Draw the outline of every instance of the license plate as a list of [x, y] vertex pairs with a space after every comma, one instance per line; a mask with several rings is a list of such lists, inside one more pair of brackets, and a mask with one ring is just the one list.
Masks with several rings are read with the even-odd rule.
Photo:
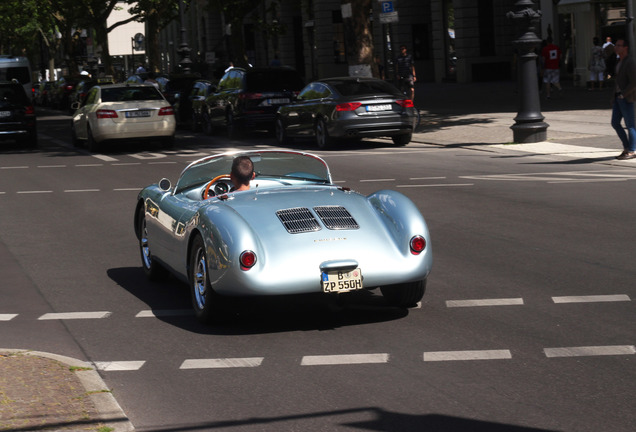
[[381, 104], [379, 105], [370, 105], [366, 106], [367, 113], [368, 112], [374, 112], [391, 110], [392, 108], [391, 104]]
[[6, 118], [11, 116], [11, 111], [0, 111], [0, 118]]
[[272, 99], [268, 99], [269, 104], [273, 105], [280, 104], [288, 104], [290, 103], [290, 99], [286, 98], [274, 98]]
[[351, 271], [342, 271], [322, 272], [322, 287], [324, 292], [344, 292], [362, 289], [362, 279], [361, 270], [358, 268]]
[[125, 117], [128, 118], [151, 117], [149, 116], [151, 115], [149, 110], [140, 110], [138, 111], [126, 111], [125, 113]]

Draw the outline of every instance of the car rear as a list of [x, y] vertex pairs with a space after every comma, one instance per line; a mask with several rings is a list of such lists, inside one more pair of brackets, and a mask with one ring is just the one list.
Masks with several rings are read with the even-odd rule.
[[173, 108], [153, 85], [138, 85], [136, 86], [102, 86], [102, 97], [101, 102], [93, 114], [95, 123], [92, 132], [96, 141], [103, 141], [113, 139], [153, 138], [164, 138], [170, 141], [174, 136], [176, 125]]
[[0, 139], [13, 139], [26, 143], [30, 146], [35, 146], [37, 143], [37, 137], [36, 120], [34, 107], [31, 101], [27, 96], [22, 85], [18, 83], [8, 82], [0, 83]]
[[244, 87], [238, 96], [239, 116], [245, 126], [265, 126], [269, 128], [273, 128], [276, 112], [280, 106], [291, 103], [304, 85], [303, 79], [297, 71], [289, 68], [259, 68], [248, 70], [246, 74]]

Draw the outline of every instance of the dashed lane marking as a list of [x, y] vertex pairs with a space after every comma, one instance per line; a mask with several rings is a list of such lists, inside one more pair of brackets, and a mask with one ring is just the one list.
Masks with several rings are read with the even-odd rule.
[[573, 347], [551, 348], [544, 348], [544, 352], [547, 358], [570, 357], [595, 356], [620, 355], [632, 355], [636, 354], [636, 350], [634, 345], [617, 345], [613, 346], [591, 346]]
[[426, 362], [439, 361], [457, 361], [480, 360], [512, 359], [511, 350], [503, 349], [501, 350], [476, 350], [454, 351], [425, 352], [422, 359]]
[[140, 369], [146, 362], [144, 361], [112, 361], [110, 362], [95, 362], [93, 363], [98, 370], [103, 371], [135, 371]]
[[186, 360], [181, 364], [180, 369], [196, 369], [219, 368], [236, 368], [257, 367], [261, 365], [264, 358], [262, 357], [253, 357], [249, 358], [226, 358], [204, 359], [190, 359]]
[[523, 298], [505, 298], [503, 299], [484, 299], [462, 300], [450, 300], [446, 301], [447, 307], [465, 307], [488, 306], [495, 306], [518, 305], [523, 305], [524, 303]]
[[186, 316], [192, 316], [194, 313], [192, 309], [181, 309], [179, 310], [143, 310], [138, 313], [135, 317], [140, 318], [152, 318], [163, 317]]
[[80, 319], [101, 319], [109, 317], [113, 313], [106, 311], [100, 311], [98, 312], [78, 312], [56, 313], [48, 313], [43, 315], [38, 318], [38, 320], [57, 320]]
[[9, 321], [18, 316], [18, 314], [0, 314], [0, 321]]
[[438, 184], [430, 184], [408, 185], [396, 185], [396, 187], [401, 188], [414, 188], [435, 187], [463, 187], [474, 186], [474, 184], [472, 183], [465, 183], [447, 184], [442, 183]]
[[600, 295], [578, 296], [562, 296], [552, 297], [553, 302], [557, 304], [570, 303], [579, 303], [602, 302], [627, 302], [632, 301], [628, 295], [620, 294], [617, 295]]
[[35, 190], [33, 191], [17, 191], [17, 194], [42, 194], [53, 193], [53, 191], [51, 190], [38, 190], [40, 191]]
[[377, 354], [359, 354], [337, 355], [326, 355], [304, 356], [301, 361], [301, 366], [333, 365], [365, 364], [383, 363], [387, 363], [389, 359], [389, 354], [385, 353], [381, 353]]

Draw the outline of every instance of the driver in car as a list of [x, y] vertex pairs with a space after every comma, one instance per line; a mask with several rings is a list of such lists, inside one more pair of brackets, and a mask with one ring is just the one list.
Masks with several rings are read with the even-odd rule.
[[238, 156], [233, 161], [230, 176], [230, 178], [234, 186], [230, 191], [231, 192], [241, 191], [250, 189], [250, 182], [255, 176], [253, 161], [247, 156]]

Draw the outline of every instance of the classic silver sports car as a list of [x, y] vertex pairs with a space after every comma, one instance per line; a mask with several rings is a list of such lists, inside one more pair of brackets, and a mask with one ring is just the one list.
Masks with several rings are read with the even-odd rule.
[[[222, 310], [224, 296], [257, 296], [314, 293], [332, 294], [379, 287], [388, 304], [403, 307], [413, 306], [422, 298], [432, 263], [432, 252], [427, 224], [413, 202], [397, 191], [383, 190], [365, 196], [333, 183], [328, 166], [320, 157], [306, 153], [270, 150], [213, 155], [193, 162], [184, 170], [174, 186], [166, 178], [140, 191], [135, 211], [134, 224], [139, 243], [143, 269], [150, 279], [162, 278], [167, 269], [189, 285], [196, 317], [203, 322], [213, 321]], [[248, 155], [254, 164], [255, 177], [249, 190], [233, 192], [229, 175], [233, 159], [240, 155]]]

